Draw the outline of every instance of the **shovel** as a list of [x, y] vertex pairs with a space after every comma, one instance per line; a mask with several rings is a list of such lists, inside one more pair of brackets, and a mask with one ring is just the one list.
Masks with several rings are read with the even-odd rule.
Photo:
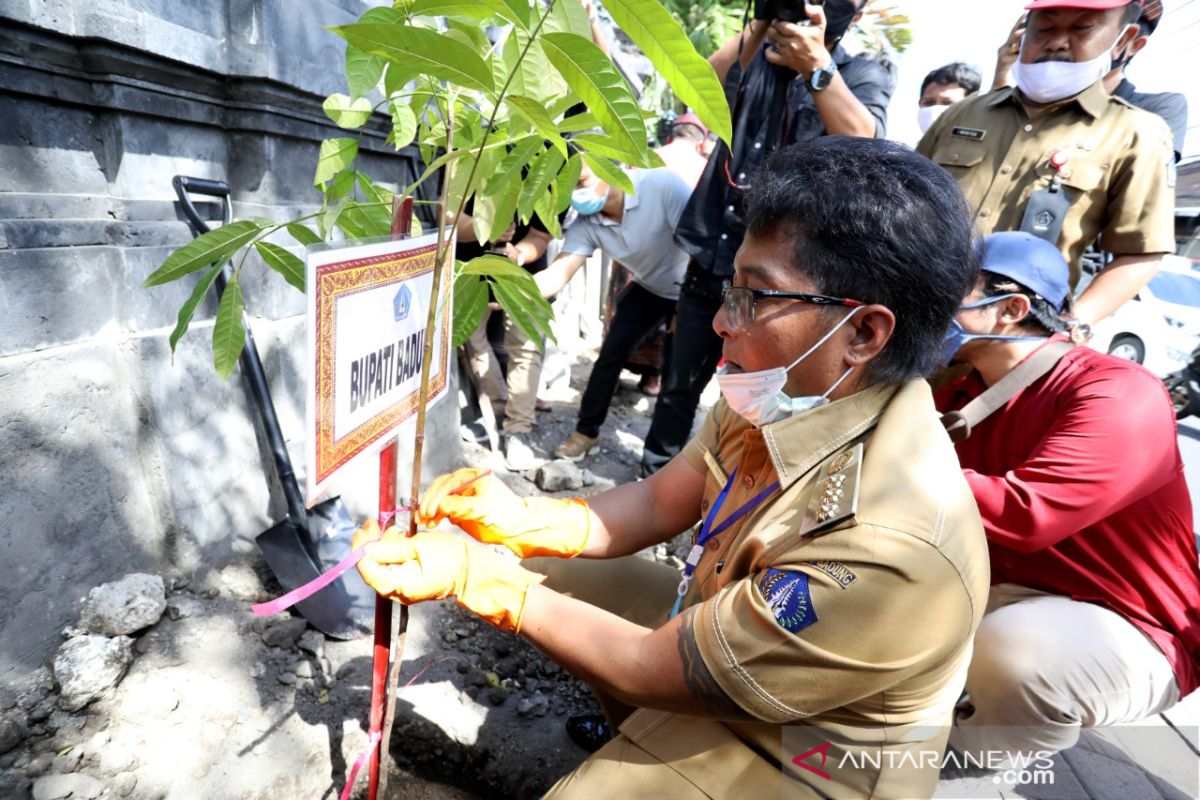
[[[351, 551], [351, 541], [356, 525], [339, 497], [334, 497], [306, 510], [270, 395], [263, 368], [250, 328], [247, 324], [245, 345], [239, 361], [249, 394], [259, 413], [288, 509], [287, 517], [257, 537], [256, 541], [267, 563], [285, 590], [290, 591], [313, 580], [333, 566]], [[362, 580], [356, 570], [349, 570], [320, 592], [294, 606], [317, 629], [334, 639], [352, 639], [369, 634], [373, 626], [376, 594]], [[223, 182], [175, 175], [172, 183], [188, 222], [197, 236], [211, 230], [191, 200], [191, 194], [221, 198], [224, 223], [232, 221], [228, 186]], [[218, 294], [223, 293], [231, 271], [229, 265], [215, 278]]]

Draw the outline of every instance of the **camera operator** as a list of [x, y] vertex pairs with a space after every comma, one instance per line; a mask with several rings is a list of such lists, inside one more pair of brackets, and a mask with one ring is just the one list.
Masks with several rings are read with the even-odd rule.
[[745, 224], [742, 200], [750, 175], [777, 148], [827, 135], [884, 137], [887, 107], [895, 82], [887, 67], [860, 56], [850, 56], [838, 43], [860, 14], [863, 0], [828, 0], [822, 5], [792, 0], [758, 0], [755, 9], [755, 20], [708, 59], [725, 86], [734, 122], [733, 151], [727, 142], [718, 142], [680, 220], [675, 240], [691, 257], [676, 311], [676, 334], [664, 368], [663, 384], [645, 444], [642, 471], [650, 475], [677, 454], [690, 435], [700, 394], [713, 375], [720, 356], [721, 343], [710, 325], [719, 307], [722, 283], [733, 276], [733, 258], [743, 240]]

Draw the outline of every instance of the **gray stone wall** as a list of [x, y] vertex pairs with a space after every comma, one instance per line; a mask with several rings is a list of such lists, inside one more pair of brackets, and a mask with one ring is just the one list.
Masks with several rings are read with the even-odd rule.
[[[200, 310], [173, 359], [166, 341], [192, 280], [144, 291], [138, 285], [169, 253], [192, 237], [174, 202], [170, 179], [175, 173], [224, 180], [232, 187], [234, 217], [260, 215], [283, 220], [320, 206], [311, 181], [320, 139], [339, 134], [319, 108], [325, 94], [343, 89], [341, 41], [322, 28], [352, 20], [372, 4], [358, 0], [124, 0], [0, 0], [0, 684], [14, 684], [51, 654], [87, 589], [132, 570], [196, 572], [254, 548], [254, 537], [284, 515], [284, 507], [239, 370], [224, 384], [211, 368], [212, 304]], [[243, 271], [250, 318], [297, 471], [304, 461], [304, 297], [257, 263]], [[392, 186], [414, 176], [416, 151], [393, 152], [380, 125], [363, 138], [363, 168]], [[427, 470], [451, 467], [458, 456], [456, 404], [452, 397], [431, 415]], [[345, 483], [350, 510], [363, 517], [374, 509], [376, 467], [368, 460]]]

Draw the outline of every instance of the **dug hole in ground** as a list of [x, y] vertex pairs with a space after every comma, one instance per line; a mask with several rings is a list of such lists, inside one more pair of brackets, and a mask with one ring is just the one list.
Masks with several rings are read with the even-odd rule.
[[[0, 689], [0, 797], [7, 800], [118, 797], [140, 800], [249, 800], [337, 798], [353, 762], [366, 745], [371, 673], [371, 638], [347, 642], [326, 639], [297, 616], [254, 617], [249, 606], [283, 592], [256, 552], [199, 574], [132, 575], [93, 590], [81, 601], [79, 622], [67, 630], [55, 660], [16, 686]], [[568, 715], [599, 712], [587, 688], [518, 637], [498, 631], [448, 601], [412, 607], [390, 748], [388, 798], [535, 798], [588, 755], [567, 738], [563, 724]], [[586, 496], [635, 479], [654, 401], [637, 391], [637, 376], [626, 372], [601, 435], [601, 452], [573, 466], [563, 461], [519, 475], [506, 470], [502, 453], [474, 443], [464, 443], [464, 463], [489, 468], [520, 495]], [[542, 394], [552, 411], [540, 412], [530, 442], [544, 458], [572, 432], [594, 350]], [[642, 553], [680, 567], [675, 542]], [[352, 796], [366, 798], [366, 769], [361, 771]], [[716, 400], [710, 385], [705, 402]]]

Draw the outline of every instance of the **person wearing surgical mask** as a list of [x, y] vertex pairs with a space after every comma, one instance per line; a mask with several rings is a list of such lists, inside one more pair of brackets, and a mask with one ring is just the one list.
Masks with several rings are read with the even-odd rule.
[[[934, 402], [949, 417], [960, 415], [977, 399], [996, 410], [972, 422], [954, 446], [981, 513], [989, 545], [992, 586], [966, 678], [966, 697], [958, 704], [949, 743], [965, 758], [1063, 750], [1074, 746], [1086, 728], [1134, 723], [1169, 708], [1200, 685], [1200, 633], [1195, 616], [1200, 604], [1200, 579], [1190, 496], [1179, 452], [1174, 411], [1159, 379], [1135, 363], [1067, 342], [1063, 317], [1069, 311], [1068, 267], [1057, 250], [1045, 241], [1021, 232], [1001, 232], [984, 240], [981, 276], [964, 300], [946, 339], [947, 347], [971, 372], [937, 390]], [[1036, 364], [1045, 358], [1040, 374], [1021, 383], [1015, 370]], [[989, 405], [981, 396], [991, 388], [1001, 394]]]
[[943, 112], [954, 104], [977, 92], [980, 87], [982, 78], [978, 69], [963, 62], [953, 62], [930, 72], [923, 80], [919, 99], [918, 122], [921, 132], [926, 132]]
[[[754, 174], [746, 198], [747, 231], [711, 327], [722, 343], [721, 397], [681, 453], [648, 478], [577, 498], [517, 497], [500, 479], [474, 468], [438, 478], [420, 501], [418, 519], [430, 526], [446, 518], [479, 542], [501, 545], [526, 559], [519, 564], [456, 534], [432, 528], [407, 539], [397, 530], [369, 549], [360, 569], [374, 587], [406, 603], [455, 595], [461, 606], [524, 638], [592, 687], [612, 727], [592, 744], [597, 751], [544, 795], [552, 800], [598, 798], [931, 797], [940, 766], [921, 755], [942, 752], [988, 589], [987, 551], [979, 516], [924, 379], [939, 358], [945, 328], [978, 274], [971, 223], [956, 185], [942, 170], [897, 142], [825, 135], [778, 151]], [[638, 556], [647, 547], [684, 540], [682, 569]], [[819, 770], [831, 731], [856, 768]], [[807, 752], [812, 771], [789, 763]]]
[[1093, 241], [1113, 257], [1078, 296], [1074, 312], [1082, 322], [1096, 324], [1134, 296], [1157, 271], [1163, 255], [1174, 251], [1174, 155], [1171, 133], [1162, 119], [1109, 95], [1103, 80], [1139, 34], [1138, 21], [1144, 8], [1141, 0], [1034, 0], [1027, 5], [1027, 25], [1018, 26], [1008, 44], [1016, 87], [1007, 86], [968, 98], [950, 107], [926, 132], [916, 149], [946, 169], [960, 183], [981, 233], [1023, 230], [1056, 245], [1068, 263], [1071, 289], [1079, 286], [1084, 251]]

